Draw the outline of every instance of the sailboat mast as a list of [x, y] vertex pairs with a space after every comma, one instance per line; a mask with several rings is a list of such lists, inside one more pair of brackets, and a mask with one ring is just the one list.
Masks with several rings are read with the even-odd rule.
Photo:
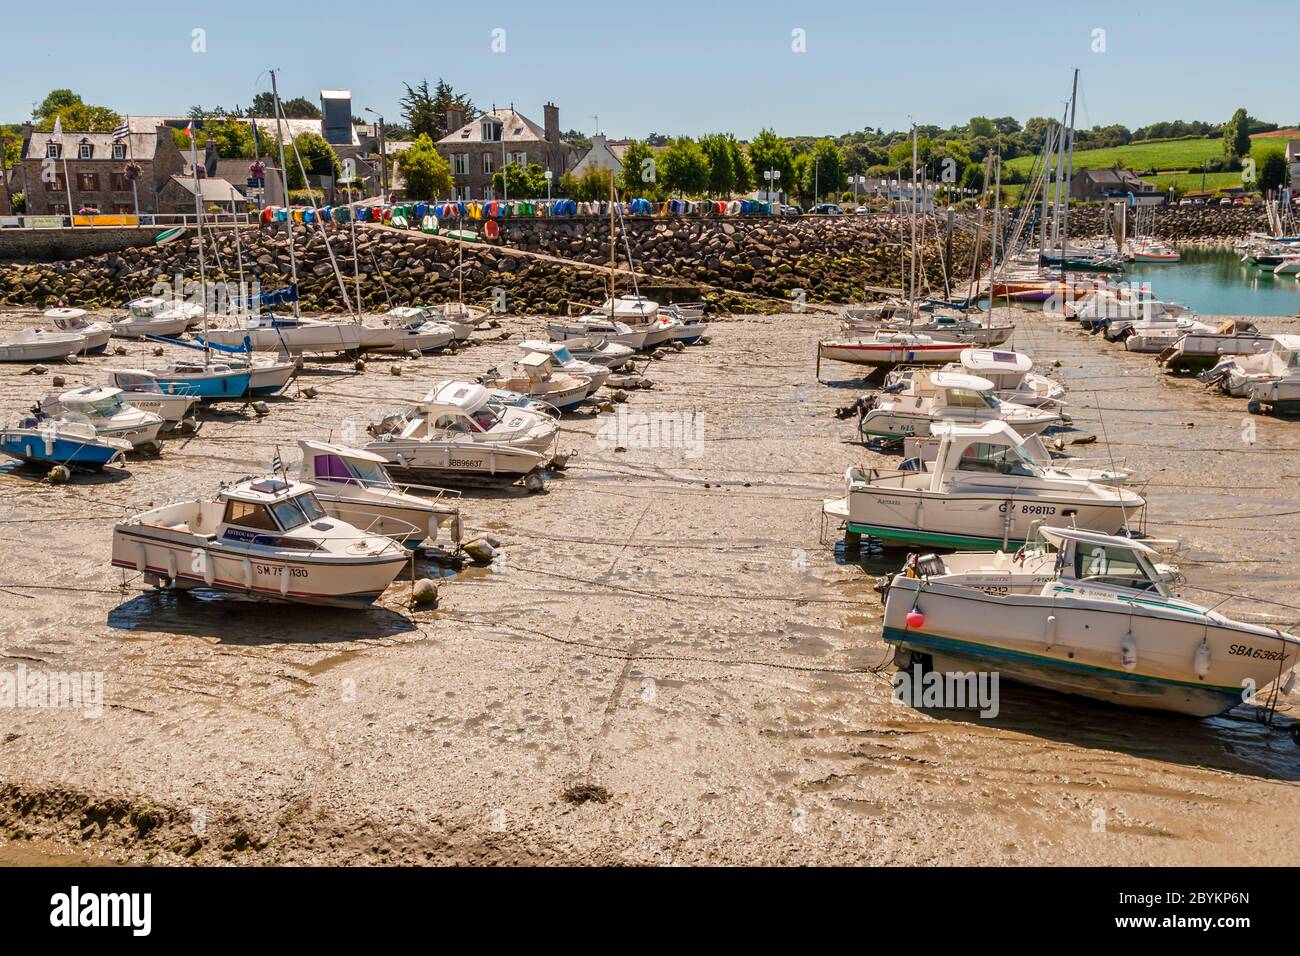
[[294, 244], [292, 212], [288, 199], [287, 165], [285, 157], [283, 132], [281, 123], [282, 117], [282, 110], [278, 92], [275, 69], [270, 71], [275, 113], [278, 147], [284, 197], [287, 212], [286, 221], [291, 278], [295, 293], [292, 301], [294, 318], [301, 316], [297, 292], [297, 274]]
[[191, 121], [190, 145], [195, 198], [201, 304], [204, 334], [203, 338], [205, 361], [206, 366], [210, 353], [208, 338], [206, 280], [205, 261], [203, 239], [203, 229], [202, 190], [198, 174], [197, 135]]
[[1077, 88], [1079, 71], [1077, 67], [1074, 71], [1069, 117], [1069, 153], [1066, 163], [1065, 182], [1064, 187], [1065, 191], [1064, 206], [1062, 216], [1062, 227], [1061, 244], [1062, 257], [1064, 261], [1068, 236], [1069, 202], [1069, 184], [1072, 174], [1075, 114], [1077, 99]]
[[911, 248], [910, 289], [909, 304], [914, 307], [916, 298], [917, 272], [917, 206], [916, 202], [918, 149], [916, 125], [912, 124], [912, 165], [911, 188]]
[[992, 291], [995, 284], [998, 261], [998, 245], [1001, 234], [1000, 201], [1001, 159], [1000, 150], [1001, 146], [999, 138], [994, 159], [995, 169], [995, 178], [993, 196], [994, 205], [993, 222], [990, 240], [991, 247], [990, 274], [989, 282], [990, 288], [988, 316], [986, 325], [992, 326], [994, 302]]
[[1041, 172], [1042, 182], [1042, 197], [1039, 230], [1040, 240], [1039, 244], [1040, 264], [1043, 256], [1046, 252], [1047, 246], [1048, 213], [1050, 194], [1050, 174], [1052, 155], [1055, 148], [1054, 132], [1049, 122], [1046, 129], [1043, 156], [1043, 167]]
[[616, 279], [616, 256], [615, 215], [614, 204], [615, 198], [613, 173], [611, 169], [609, 180], [610, 188], [609, 192], [610, 262], [610, 319], [613, 320], [615, 312]]
[[1060, 227], [1061, 195], [1065, 141], [1065, 127], [1068, 108], [1063, 113], [1058, 136], [1054, 192], [1052, 248], [1057, 246], [1060, 240]]

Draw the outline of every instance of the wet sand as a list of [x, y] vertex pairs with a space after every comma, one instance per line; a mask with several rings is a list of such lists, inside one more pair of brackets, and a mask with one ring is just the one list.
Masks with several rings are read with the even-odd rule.
[[[271, 400], [267, 418], [234, 409], [206, 416], [198, 434], [168, 442], [160, 460], [133, 458], [125, 470], [54, 487], [11, 464], [0, 469], [0, 667], [104, 672], [104, 716], [29, 708], [0, 713], [0, 864], [60, 856], [134, 863], [295, 863], [1284, 864], [1294, 859], [1300, 749], [1247, 706], [1208, 722], [1127, 711], [1005, 684], [997, 719], [966, 712], [925, 713], [890, 703], [873, 575], [898, 568], [900, 551], [867, 566], [839, 561], [819, 509], [852, 462], [889, 463], [852, 442], [853, 426], [831, 414], [862, 391], [857, 369], [828, 363], [815, 383], [815, 340], [835, 325], [824, 315], [731, 316], [712, 323], [713, 342], [651, 364], [655, 389], [630, 393], [628, 413], [704, 414], [700, 447], [613, 449], [589, 414], [566, 415], [562, 446], [579, 454], [545, 494], [466, 492], [465, 523], [505, 542], [505, 564], [444, 579], [438, 610], [411, 612], [402, 579], [373, 611], [347, 612], [156, 592], [108, 565], [113, 520], [266, 468], [275, 447], [295, 465], [297, 438], [339, 437], [420, 395], [438, 378], [472, 375], [516, 355], [515, 341], [541, 332], [540, 319], [504, 318], [511, 341], [414, 361], [372, 360], [362, 375], [345, 362], [310, 362], [303, 378], [320, 396]], [[1124, 458], [1150, 478], [1150, 534], [1182, 539], [1178, 562], [1191, 583], [1248, 596], [1221, 606], [1224, 612], [1289, 626], [1297, 604], [1293, 558], [1300, 543], [1300, 423], [1246, 415], [1243, 403], [1160, 373], [1153, 362], [1039, 315], [1025, 314], [1013, 343], [1068, 386], [1076, 427], [1099, 437], [1075, 452]], [[13, 421], [52, 385], [0, 366], [0, 416]], [[51, 368], [72, 386], [100, 382], [105, 366], [151, 364], [150, 347], [130, 344], [131, 355]], [[33, 325], [33, 312], [0, 315], [4, 330]]]

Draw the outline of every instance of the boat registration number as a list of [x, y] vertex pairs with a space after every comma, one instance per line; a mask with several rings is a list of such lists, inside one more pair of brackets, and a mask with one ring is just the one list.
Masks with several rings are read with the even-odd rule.
[[477, 467], [480, 463], [478, 459], [448, 459], [449, 467], [472, 468]]
[[1281, 651], [1257, 648], [1242, 644], [1234, 644], [1229, 647], [1229, 655], [1248, 657], [1259, 660], [1272, 661], [1283, 661], [1285, 654]]
[[309, 575], [306, 568], [275, 566], [270, 566], [262, 564], [254, 564], [257, 574], [265, 576], [279, 576], [287, 570], [291, 577], [300, 578], [305, 578]]
[[[1020, 513], [1028, 515], [1054, 515], [1058, 512], [1056, 506], [1038, 505], [1020, 505]], [[1012, 512], [1016, 510], [1014, 505], [1009, 505], [1004, 502], [999, 508], [1000, 513], [1006, 513], [1009, 507]]]

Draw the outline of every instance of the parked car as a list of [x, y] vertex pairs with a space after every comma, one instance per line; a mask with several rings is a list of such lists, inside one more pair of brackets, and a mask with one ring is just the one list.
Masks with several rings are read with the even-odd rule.
[[812, 214], [835, 215], [839, 215], [843, 214], [843, 210], [841, 206], [833, 203], [822, 203], [814, 206], [811, 210]]
[[1229, 206], [1233, 204], [1232, 198], [1227, 197], [1223, 197], [1218, 201], [1218, 205], [1223, 206]]
[[1178, 206], [1189, 206], [1193, 205], [1193, 200], [1189, 198], [1184, 198], [1179, 201]]
[[803, 214], [803, 209], [797, 205], [786, 205], [781, 208], [781, 214], [797, 216]]

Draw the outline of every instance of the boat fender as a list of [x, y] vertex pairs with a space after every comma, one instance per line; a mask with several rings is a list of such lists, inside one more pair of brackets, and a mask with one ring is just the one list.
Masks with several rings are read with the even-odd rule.
[[203, 578], [206, 584], [210, 586], [215, 582], [215, 560], [204, 552], [200, 552], [198, 556], [201, 561]]
[[252, 565], [250, 559], [246, 558], [241, 561], [241, 572], [243, 584], [246, 589], [251, 589], [252, 585], [253, 575]]
[[142, 573], [146, 572], [147, 564], [146, 550], [143, 543], [136, 543], [136, 558], [135, 565], [138, 572]]
[[288, 596], [290, 576], [288, 566], [281, 568], [280, 592], [282, 596]]
[[167, 572], [169, 581], [175, 582], [178, 577], [178, 564], [176, 554], [173, 550], [168, 550], [167, 557]]
[[1294, 668], [1288, 672], [1288, 673], [1281, 686], [1283, 694], [1290, 694], [1294, 688], [1296, 683], [1296, 673]]
[[1133, 634], [1130, 632], [1126, 634], [1121, 643], [1121, 661], [1122, 665], [1126, 671], [1133, 671], [1137, 665], [1137, 645]]
[[[463, 522], [461, 516], [458, 514], [452, 519], [450, 531], [453, 543], [459, 545], [463, 538]], [[1294, 672], [1292, 672], [1292, 678], [1294, 678]]]
[[914, 606], [906, 615], [906, 625], [908, 629], [919, 629], [924, 627], [925, 623], [925, 617], [924, 613]]
[[1203, 639], [1196, 649], [1194, 660], [1194, 669], [1198, 676], [1204, 677], [1208, 674], [1211, 664], [1211, 654], [1209, 645]]
[[1047, 647], [1052, 647], [1056, 642], [1057, 630], [1057, 617], [1054, 615], [1048, 615], [1045, 624], [1045, 639]]

